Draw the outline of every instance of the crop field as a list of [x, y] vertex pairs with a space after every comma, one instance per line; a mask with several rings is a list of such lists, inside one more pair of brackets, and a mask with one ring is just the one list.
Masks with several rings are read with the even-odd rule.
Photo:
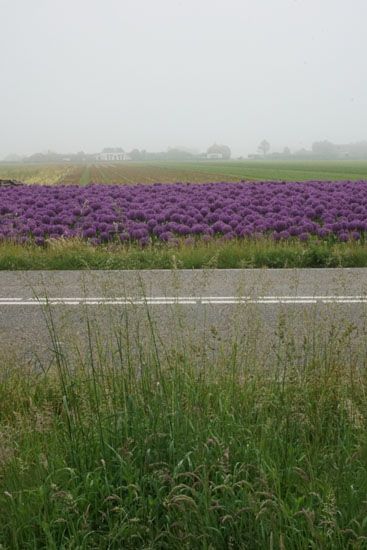
[[228, 162], [213, 162], [179, 163], [169, 162], [78, 165], [0, 165], [0, 177], [21, 180], [29, 184], [0, 188], [0, 269], [65, 268], [121, 268], [220, 267], [367, 266], [366, 234], [367, 230], [367, 162], [342, 161], [274, 162]]
[[17, 179], [26, 183], [57, 184], [72, 184], [85, 185], [89, 183], [148, 184], [159, 182], [163, 183], [186, 182], [210, 182], [250, 180], [270, 180], [291, 181], [320, 180], [367, 179], [367, 161], [309, 161], [219, 161], [175, 162], [171, 161], [159, 162], [124, 162], [112, 164], [105, 163], [91, 164], [56, 164], [52, 165], [34, 164], [10, 164], [0, 163], [0, 178], [8, 178]]
[[7, 187], [0, 189], [0, 238], [24, 243], [30, 241], [43, 246], [46, 239], [80, 237], [96, 245], [110, 241], [133, 242], [146, 246], [157, 241], [165, 242], [174, 241], [181, 237], [209, 240], [218, 236], [228, 240], [236, 238], [259, 238], [268, 236], [276, 240], [286, 240], [295, 237], [305, 242], [313, 237], [343, 241], [354, 240], [363, 240], [367, 229], [367, 181], [347, 182], [261, 183], [174, 184], [142, 186], [94, 185], [86, 187], [68, 186], [56, 187], [39, 185]]
[[[0, 267], [28, 266], [30, 250], [39, 259], [38, 248], [52, 256], [51, 250], [59, 250], [64, 259], [65, 243], [73, 243], [75, 258], [80, 251], [81, 258], [87, 249], [100, 250], [110, 258], [109, 263], [113, 265], [112, 256], [120, 257], [117, 266], [121, 266], [121, 251], [124, 257], [150, 258], [149, 267], [167, 267], [167, 254], [184, 261], [183, 267], [202, 267], [207, 263], [218, 266], [219, 251], [227, 250], [227, 261], [219, 263], [221, 267], [237, 267], [265, 265], [273, 266], [274, 258], [279, 254], [277, 266], [298, 264], [305, 265], [345, 265], [345, 258], [352, 251], [351, 265], [364, 265], [366, 254], [367, 208], [367, 181], [252, 182], [196, 184], [113, 185], [99, 184], [85, 186], [65, 185], [61, 186], [19, 185], [0, 188]], [[267, 251], [255, 260], [248, 257], [256, 248]], [[282, 259], [285, 251], [289, 252], [283, 265]], [[11, 250], [15, 261], [11, 264]], [[18, 263], [21, 256], [26, 263]], [[356, 264], [355, 254], [360, 257]], [[196, 263], [199, 256], [202, 263]]]

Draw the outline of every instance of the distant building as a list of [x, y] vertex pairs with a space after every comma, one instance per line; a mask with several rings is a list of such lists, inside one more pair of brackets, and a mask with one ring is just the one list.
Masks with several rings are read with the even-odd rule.
[[231, 155], [231, 152], [228, 146], [222, 145], [214, 144], [208, 148], [206, 154], [206, 158], [211, 159], [229, 159]]
[[127, 156], [122, 148], [116, 147], [118, 148], [105, 148], [101, 153], [97, 154], [96, 158], [97, 160], [106, 161], [116, 161], [127, 160]]
[[206, 158], [211, 159], [223, 159], [223, 153], [207, 153], [206, 156]]

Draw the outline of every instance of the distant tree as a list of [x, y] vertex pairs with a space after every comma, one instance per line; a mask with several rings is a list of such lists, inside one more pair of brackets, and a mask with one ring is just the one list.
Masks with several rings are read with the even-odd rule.
[[3, 159], [6, 162], [21, 162], [24, 158], [24, 156], [19, 155], [15, 153], [12, 153], [8, 155]]
[[130, 158], [134, 161], [138, 161], [141, 160], [141, 155], [140, 151], [136, 148], [129, 153]]
[[283, 151], [283, 155], [287, 156], [291, 155], [291, 151], [289, 147], [287, 146], [285, 147], [284, 147]]
[[324, 157], [332, 157], [336, 155], [337, 153], [337, 146], [336, 146], [332, 143], [326, 140], [322, 141], [312, 143], [312, 150], [313, 154]]
[[346, 150], [347, 156], [352, 156], [356, 158], [366, 158], [367, 156], [367, 142], [366, 141], [362, 141], [360, 142], [352, 143], [342, 148]]
[[303, 148], [294, 152], [294, 156], [297, 157], [312, 157], [312, 152], [303, 147]]
[[231, 158], [231, 151], [229, 147], [225, 145], [223, 145], [221, 146], [223, 153], [223, 159], [225, 159], [227, 160]]
[[269, 152], [270, 148], [270, 144], [266, 139], [262, 140], [258, 147], [258, 150], [263, 153], [264, 157]]
[[179, 160], [177, 161], [184, 160], [190, 160], [194, 158], [193, 154], [189, 152], [176, 148], [170, 148], [164, 153], [165, 159], [170, 160]]

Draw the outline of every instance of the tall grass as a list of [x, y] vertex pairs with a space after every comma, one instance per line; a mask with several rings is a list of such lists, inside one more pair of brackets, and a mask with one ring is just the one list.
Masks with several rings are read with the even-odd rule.
[[199, 240], [190, 245], [179, 241], [174, 245], [156, 243], [144, 248], [133, 244], [128, 245], [114, 244], [94, 246], [80, 240], [58, 240], [49, 242], [45, 247], [38, 247], [32, 244], [22, 245], [9, 242], [0, 242], [0, 270], [65, 269], [160, 269], [183, 268], [193, 269], [198, 268], [246, 268], [267, 267], [271, 268], [292, 267], [367, 267], [367, 247], [365, 243], [352, 242], [342, 243], [312, 241], [306, 244], [296, 240], [288, 242], [275, 242], [270, 239], [265, 238], [254, 240], [240, 240], [225, 241], [217, 239], [207, 243]]
[[279, 321], [272, 362], [266, 369], [255, 349], [239, 334], [212, 354], [205, 339], [186, 341], [178, 328], [172, 332], [171, 346], [163, 343], [147, 308], [145, 334], [135, 331], [127, 313], [109, 327], [110, 339], [101, 335], [87, 311], [86, 318], [87, 343], [72, 356], [61, 341], [51, 307], [45, 310], [53, 348], [52, 366], [11, 364], [11, 360], [1, 359], [0, 393], [0, 545], [8, 549], [113, 548], [221, 549], [226, 548], [270, 549], [341, 548], [367, 548], [367, 430], [366, 371], [342, 355], [354, 338], [349, 327], [329, 331], [328, 339], [317, 339], [309, 326], [309, 339], [303, 343], [301, 357], [283, 319]]

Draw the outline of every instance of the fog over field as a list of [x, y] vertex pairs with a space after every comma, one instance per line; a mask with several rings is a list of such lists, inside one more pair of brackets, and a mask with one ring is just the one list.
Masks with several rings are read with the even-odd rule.
[[122, 0], [65, 0], [58, 2], [47, 0], [0, 0], [1, 36], [0, 76], [0, 159], [10, 153], [28, 154], [44, 150], [97, 152], [108, 146], [120, 146], [127, 150], [137, 147], [155, 151], [177, 146], [185, 146], [201, 151], [214, 142], [229, 144], [235, 156], [255, 152], [260, 141], [267, 138], [273, 149], [309, 147], [312, 141], [326, 139], [340, 144], [367, 139], [367, 73], [365, 68], [367, 3], [363, 0], [233, 0]]

